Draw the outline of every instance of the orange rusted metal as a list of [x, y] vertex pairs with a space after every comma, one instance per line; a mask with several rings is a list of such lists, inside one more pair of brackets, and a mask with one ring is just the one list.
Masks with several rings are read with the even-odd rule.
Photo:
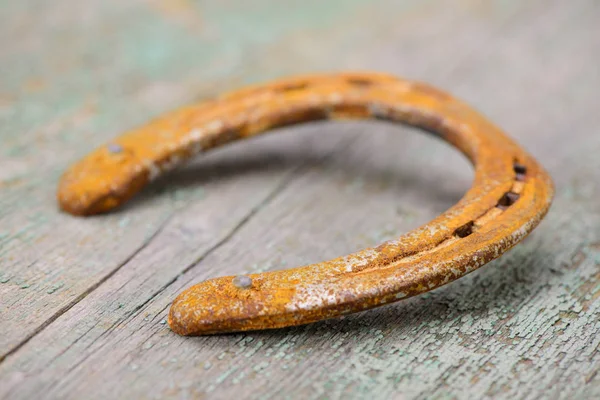
[[427, 224], [394, 240], [334, 260], [297, 268], [235, 277], [230, 276], [211, 279], [188, 288], [176, 298], [171, 308], [168, 321], [173, 331], [183, 335], [192, 335], [275, 328], [309, 323], [371, 308], [429, 291], [463, 276], [499, 256], [525, 237], [543, 218], [551, 204], [553, 187], [550, 177], [534, 159], [485, 118], [465, 104], [445, 93], [425, 84], [374, 73], [346, 73], [298, 77], [246, 89], [200, 104], [182, 108], [118, 138], [87, 156], [64, 174], [58, 189], [58, 199], [61, 207], [72, 214], [83, 215], [105, 212], [125, 202], [155, 177], [201, 151], [238, 139], [247, 138], [276, 127], [312, 120], [370, 118], [406, 123], [435, 133], [463, 152], [475, 166], [475, 179], [472, 187], [458, 203]]

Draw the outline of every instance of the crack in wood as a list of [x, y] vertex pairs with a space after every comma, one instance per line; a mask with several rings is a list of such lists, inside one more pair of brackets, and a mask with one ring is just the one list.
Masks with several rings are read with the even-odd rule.
[[0, 364], [6, 360], [10, 356], [14, 354], [32, 339], [68, 311], [92, 293], [105, 282], [113, 276], [147, 247], [154, 238], [162, 231], [173, 215], [173, 213], [162, 222], [155, 232], [144, 241], [134, 252], [102, 278], [78, 296], [72, 301], [60, 309], [35, 329], [21, 341], [6, 352], [0, 356]]

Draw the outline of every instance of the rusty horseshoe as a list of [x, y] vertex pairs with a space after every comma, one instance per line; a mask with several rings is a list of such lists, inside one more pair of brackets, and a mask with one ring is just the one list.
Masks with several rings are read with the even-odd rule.
[[536, 227], [549, 209], [554, 191], [550, 177], [534, 159], [493, 124], [466, 104], [431, 86], [376, 73], [342, 73], [295, 77], [250, 87], [209, 101], [179, 109], [125, 134], [93, 152], [67, 170], [60, 181], [57, 197], [61, 208], [71, 214], [86, 215], [105, 212], [124, 203], [150, 181], [196, 154], [237, 139], [248, 138], [274, 128], [307, 121], [369, 118], [409, 124], [436, 134], [464, 153], [476, 168], [473, 185], [459, 202], [427, 224], [394, 240], [332, 260], [298, 268], [246, 275], [219, 277], [196, 284], [179, 294], [171, 306], [168, 321], [172, 331], [182, 335], [195, 335], [276, 328], [304, 324], [376, 307], [428, 291], [457, 279], [498, 257], [521, 240]]

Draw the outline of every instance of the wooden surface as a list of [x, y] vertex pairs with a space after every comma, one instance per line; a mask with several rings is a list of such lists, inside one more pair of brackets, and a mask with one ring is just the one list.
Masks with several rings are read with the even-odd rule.
[[[191, 3], [183, 0], [4, 2], [0, 8], [0, 398], [246, 398], [257, 399], [420, 398], [600, 398], [600, 8], [597, 0], [472, 1], [220, 1]], [[121, 211], [84, 220], [59, 213], [54, 199], [57, 179], [69, 164], [117, 134], [167, 110], [232, 88], [289, 74], [344, 69], [379, 70], [429, 82], [462, 97], [500, 125], [544, 164], [555, 180], [558, 195], [548, 217], [528, 239], [505, 256], [461, 280], [423, 296], [343, 319], [275, 331], [193, 338], [177, 337], [164, 322], [174, 295], [191, 284], [214, 276], [283, 268], [315, 262], [376, 244], [421, 225], [455, 203], [471, 184], [472, 172], [466, 160], [449, 146], [415, 130], [372, 122], [309, 124], [218, 150], [163, 178]]]

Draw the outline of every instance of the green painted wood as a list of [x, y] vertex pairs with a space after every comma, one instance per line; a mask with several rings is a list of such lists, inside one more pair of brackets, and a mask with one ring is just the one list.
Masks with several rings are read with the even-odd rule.
[[[243, 1], [204, 2], [149, 0], [127, 1], [0, 2], [0, 398], [313, 398], [595, 398], [600, 396], [600, 134], [600, 69], [600, 8], [596, 1], [389, 1]], [[260, 82], [288, 74], [341, 69], [375, 69], [429, 82], [455, 93], [480, 109], [532, 152], [553, 175], [558, 190], [552, 211], [534, 234], [507, 255], [463, 279], [431, 293], [370, 312], [298, 328], [200, 338], [180, 338], [163, 321], [174, 296], [189, 284], [218, 275], [286, 268], [337, 256], [388, 239], [424, 223], [456, 202], [467, 189], [473, 176], [466, 160], [448, 146], [414, 130], [377, 123], [310, 124], [218, 150], [156, 183], [123, 210], [101, 217], [78, 219], [59, 213], [54, 200], [56, 181], [68, 164], [120, 132], [174, 107], [252, 82]]]

